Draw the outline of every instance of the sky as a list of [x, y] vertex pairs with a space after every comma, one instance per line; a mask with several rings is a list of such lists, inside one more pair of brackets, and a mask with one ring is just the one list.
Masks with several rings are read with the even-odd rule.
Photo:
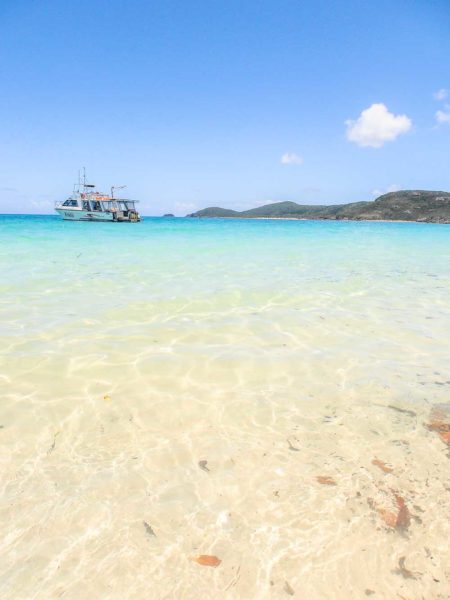
[[126, 196], [140, 200], [143, 215], [186, 214], [209, 205], [243, 210], [271, 202], [288, 200], [310, 204], [331, 204], [373, 199], [379, 194], [398, 189], [450, 190], [450, 0], [254, 0], [159, 0], [0, 0], [0, 213], [51, 213], [55, 202], [70, 195], [80, 167], [85, 167], [90, 181], [106, 192], [113, 185], [127, 185]]

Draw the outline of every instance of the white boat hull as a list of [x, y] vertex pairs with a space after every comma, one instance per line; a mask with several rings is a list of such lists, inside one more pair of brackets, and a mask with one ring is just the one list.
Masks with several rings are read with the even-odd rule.
[[72, 195], [62, 202], [59, 201], [55, 203], [55, 209], [58, 214], [63, 220], [74, 221], [111, 222], [140, 222], [140, 216], [135, 207], [137, 200], [122, 198], [117, 198], [113, 197], [114, 185], [111, 189], [111, 196], [95, 191], [95, 185], [86, 183], [85, 176], [83, 173], [83, 182], [79, 176], [78, 184], [75, 184]]
[[113, 212], [97, 211], [86, 211], [78, 208], [68, 207], [60, 207], [55, 209], [61, 217], [65, 220], [78, 221], [113, 221]]

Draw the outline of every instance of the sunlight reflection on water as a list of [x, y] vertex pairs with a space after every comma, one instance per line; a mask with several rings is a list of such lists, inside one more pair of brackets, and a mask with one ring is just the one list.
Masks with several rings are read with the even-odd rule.
[[[360, 598], [373, 589], [378, 597], [447, 598], [450, 584], [446, 547], [450, 534], [447, 447], [437, 428], [426, 428], [432, 406], [449, 401], [450, 377], [448, 370], [450, 318], [450, 226], [408, 224], [148, 219], [139, 224], [64, 223], [51, 217], [4, 217], [0, 217], [0, 391], [0, 434], [2, 469], [0, 590], [3, 598], [282, 598], [294, 592], [299, 599]], [[407, 505], [408, 528], [388, 524], [399, 511], [399, 495]], [[221, 558], [216, 568], [199, 565], [188, 558], [206, 554]], [[389, 466], [386, 472], [372, 460]]]

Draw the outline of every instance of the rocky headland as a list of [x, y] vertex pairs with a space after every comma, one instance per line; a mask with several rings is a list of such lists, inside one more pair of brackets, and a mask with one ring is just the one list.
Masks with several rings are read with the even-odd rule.
[[450, 223], [450, 193], [441, 191], [405, 190], [385, 194], [372, 201], [365, 201], [346, 204], [314, 205], [304, 205], [293, 202], [276, 202], [245, 211], [238, 211], [217, 207], [209, 207], [187, 215], [191, 217], [208, 218], [253, 218], [334, 220], [413, 221], [435, 223]]

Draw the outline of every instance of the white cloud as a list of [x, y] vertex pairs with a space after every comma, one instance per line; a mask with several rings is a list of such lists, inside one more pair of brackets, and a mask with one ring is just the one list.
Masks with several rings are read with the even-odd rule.
[[376, 189], [372, 191], [372, 195], [376, 197], [380, 196], [384, 194], [398, 191], [402, 189], [398, 184], [392, 184], [385, 189], [386, 190]]
[[281, 163], [287, 165], [302, 165], [304, 161], [302, 157], [294, 153], [292, 153], [286, 152], [281, 158]]
[[449, 91], [443, 88], [434, 93], [433, 95], [436, 100], [440, 101], [444, 100], [448, 97]]
[[386, 142], [395, 140], [398, 136], [405, 133], [411, 129], [412, 123], [410, 119], [405, 115], [395, 115], [389, 112], [386, 106], [381, 103], [375, 103], [363, 111], [356, 121], [352, 120], [348, 120], [344, 123], [347, 125], [347, 139], [361, 146], [379, 148]]
[[[438, 110], [435, 114], [436, 121], [439, 123], [450, 123], [450, 112], [446, 112], [441, 110]], [[449, 109], [450, 107], [446, 107]]]

